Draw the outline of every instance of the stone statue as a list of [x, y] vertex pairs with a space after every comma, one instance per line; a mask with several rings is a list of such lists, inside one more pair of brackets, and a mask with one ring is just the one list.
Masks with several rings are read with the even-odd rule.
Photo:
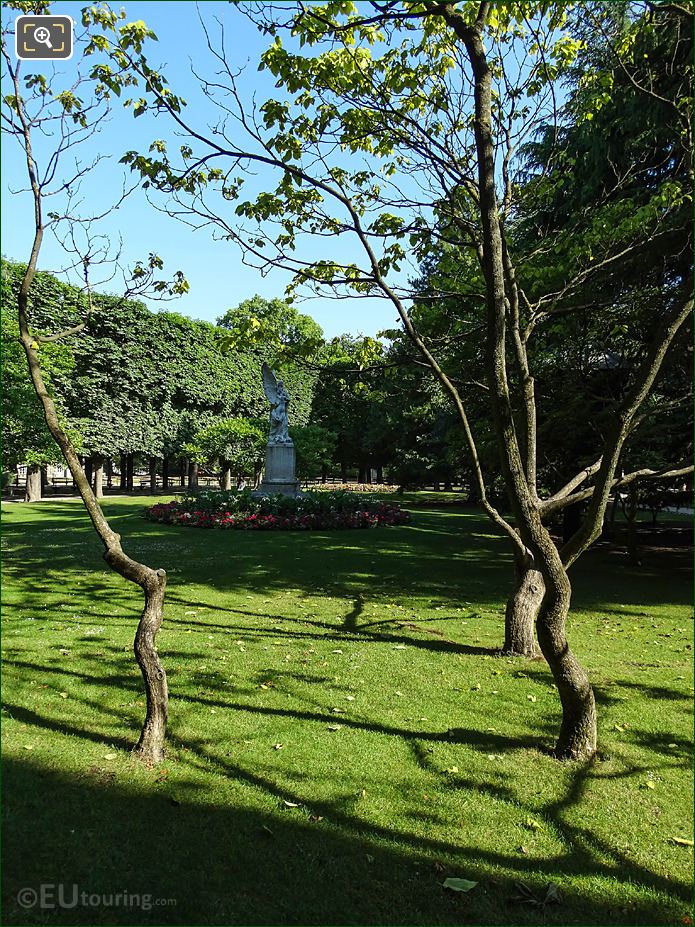
[[280, 494], [295, 497], [301, 495], [296, 477], [296, 457], [294, 444], [288, 432], [288, 410], [290, 399], [282, 380], [278, 381], [268, 364], [262, 363], [262, 376], [264, 391], [271, 407], [270, 418], [270, 431], [266, 449], [264, 475], [262, 482], [258, 490], [254, 491], [254, 495], [261, 496], [272, 494]]
[[290, 399], [282, 380], [278, 381], [268, 364], [264, 362], [262, 366], [262, 375], [264, 391], [271, 406], [270, 417], [270, 429], [268, 445], [284, 445], [293, 443], [288, 432], [288, 410]]

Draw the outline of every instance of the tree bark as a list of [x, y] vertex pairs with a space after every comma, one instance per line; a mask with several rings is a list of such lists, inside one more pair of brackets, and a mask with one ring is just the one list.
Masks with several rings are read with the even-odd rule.
[[571, 598], [571, 587], [566, 572], [562, 567], [558, 556], [555, 563], [548, 564], [551, 568], [545, 578], [546, 591], [537, 620], [537, 634], [541, 650], [549, 665], [559, 694], [562, 707], [562, 722], [554, 753], [559, 759], [582, 760], [592, 757], [596, 749], [596, 709], [594, 695], [586, 673], [571, 651], [565, 635], [565, 626]]
[[113, 469], [113, 460], [109, 457], [105, 459], [105, 466], [106, 482], [107, 488], [112, 489]]
[[35, 502], [41, 500], [42, 496], [41, 467], [36, 464], [27, 464], [26, 484], [24, 502]]
[[181, 458], [179, 462], [179, 467], [180, 485], [183, 490], [186, 486], [187, 462], [185, 458]]
[[126, 487], [128, 491], [132, 491], [134, 488], [134, 453], [130, 452], [126, 458]]
[[156, 457], [149, 457], [149, 472], [150, 488], [152, 492], [156, 491], [157, 485], [157, 464], [158, 462]]
[[232, 481], [231, 466], [229, 461], [225, 459], [221, 459], [221, 475], [220, 482], [222, 490], [231, 490], [232, 486]]
[[534, 630], [536, 620], [543, 598], [545, 590], [542, 574], [538, 570], [522, 565], [515, 557], [515, 582], [513, 591], [507, 602], [505, 618], [505, 639], [502, 654], [511, 656], [534, 657], [536, 653]]
[[327, 482], [328, 469], [326, 465], [324, 464], [321, 469], [321, 483], [324, 484]]
[[169, 457], [164, 455], [162, 462], [162, 485], [163, 489], [169, 489]]
[[188, 468], [188, 488], [189, 490], [197, 488], [198, 484], [198, 464], [190, 460]]
[[119, 479], [120, 489], [126, 492], [128, 487], [127, 480], [127, 469], [128, 465], [127, 460], [127, 455], [124, 453], [120, 453], [120, 475]]
[[83, 462], [85, 476], [87, 480], [91, 485], [93, 477], [93, 454], [88, 457], [84, 457], [84, 464]]
[[104, 459], [102, 455], [98, 454], [94, 454], [92, 458], [93, 481], [94, 493], [97, 499], [103, 498], [103, 489]]

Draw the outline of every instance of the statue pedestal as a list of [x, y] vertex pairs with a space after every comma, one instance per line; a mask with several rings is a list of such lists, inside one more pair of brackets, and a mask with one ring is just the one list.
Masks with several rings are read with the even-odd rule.
[[281, 444], [268, 444], [266, 449], [264, 477], [259, 488], [255, 494], [260, 495], [265, 495], [278, 493], [289, 496], [296, 496], [300, 494], [298, 481], [295, 476], [296, 466], [296, 458], [294, 444], [290, 442]]

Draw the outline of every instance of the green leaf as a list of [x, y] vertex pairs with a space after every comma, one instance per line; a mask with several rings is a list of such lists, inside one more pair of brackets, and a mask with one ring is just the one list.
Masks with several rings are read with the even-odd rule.
[[445, 888], [447, 888], [457, 892], [468, 892], [478, 885], [478, 882], [459, 878], [448, 878], [442, 883]]

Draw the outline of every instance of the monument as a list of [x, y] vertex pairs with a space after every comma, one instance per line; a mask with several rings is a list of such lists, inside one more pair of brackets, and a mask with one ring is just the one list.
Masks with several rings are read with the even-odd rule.
[[270, 430], [265, 457], [265, 467], [263, 479], [257, 492], [262, 495], [277, 493], [290, 496], [300, 495], [299, 482], [296, 478], [296, 460], [294, 444], [288, 432], [288, 410], [290, 399], [282, 380], [278, 381], [267, 363], [262, 364], [262, 375], [264, 390], [270, 404]]

